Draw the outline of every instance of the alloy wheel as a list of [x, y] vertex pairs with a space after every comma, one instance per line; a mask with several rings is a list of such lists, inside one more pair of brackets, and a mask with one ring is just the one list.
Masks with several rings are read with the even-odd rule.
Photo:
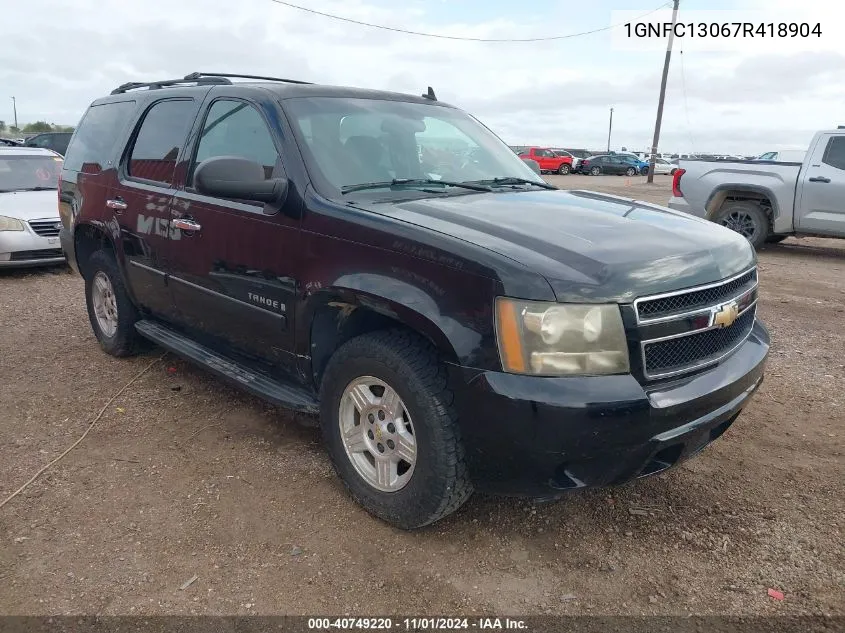
[[410, 415], [404, 403], [395, 390], [385, 382], [372, 376], [364, 376], [351, 381], [341, 396], [339, 411], [340, 436], [347, 456], [358, 474], [372, 487], [383, 492], [395, 492], [407, 485], [412, 476], [417, 459], [417, 444]]

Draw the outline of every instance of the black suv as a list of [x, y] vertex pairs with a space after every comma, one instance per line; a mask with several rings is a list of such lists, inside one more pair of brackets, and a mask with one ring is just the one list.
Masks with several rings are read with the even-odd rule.
[[720, 226], [653, 205], [586, 191], [562, 192], [547, 184], [474, 117], [437, 100], [431, 88], [420, 97], [267, 78], [196, 73], [183, 79], [123, 85], [91, 105], [78, 127], [66, 157], [60, 191], [61, 241], [72, 266], [82, 274], [91, 326], [105, 351], [118, 357], [132, 354], [142, 336], [275, 403], [319, 415], [323, 436], [337, 471], [355, 498], [372, 513], [403, 528], [422, 527], [456, 510], [475, 489], [549, 498], [580, 487], [613, 484], [663, 471], [699, 451], [729, 428], [761, 381], [770, 338], [756, 317], [757, 279], [754, 251], [744, 238]]
[[64, 156], [66, 154], [69, 143], [72, 137], [72, 133], [68, 132], [52, 132], [39, 134], [26, 140], [25, 145], [29, 147], [38, 147], [52, 150]]

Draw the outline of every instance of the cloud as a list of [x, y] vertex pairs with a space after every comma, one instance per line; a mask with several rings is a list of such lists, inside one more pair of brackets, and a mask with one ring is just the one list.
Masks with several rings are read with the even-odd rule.
[[[663, 55], [648, 53], [622, 53], [611, 50], [607, 33], [546, 44], [484, 44], [422, 38], [353, 26], [278, 6], [267, 0], [147, 0], [143, 3], [89, 0], [61, 3], [48, 0], [27, 0], [3, 9], [7, 27], [0, 52], [0, 85], [7, 96], [16, 95], [21, 121], [46, 120], [65, 124], [77, 122], [88, 103], [126, 81], [177, 77], [193, 71], [247, 72], [420, 94], [431, 84], [440, 98], [471, 111], [510, 143], [535, 143], [602, 148], [607, 143], [608, 108], [615, 107], [613, 145], [641, 149], [650, 145]], [[661, 148], [678, 151], [754, 152], [806, 143], [812, 130], [836, 125], [845, 88], [845, 56], [836, 50], [775, 54], [685, 53], [683, 83], [678, 52], [671, 67]], [[574, 13], [566, 3], [516, 7], [500, 2], [431, 3], [412, 0], [402, 4], [381, 0], [312, 0], [307, 6], [353, 18], [432, 32], [480, 37], [539, 36], [601, 26], [609, 20], [609, 8], [582, 6]], [[0, 119], [11, 120], [10, 99], [0, 100]]]

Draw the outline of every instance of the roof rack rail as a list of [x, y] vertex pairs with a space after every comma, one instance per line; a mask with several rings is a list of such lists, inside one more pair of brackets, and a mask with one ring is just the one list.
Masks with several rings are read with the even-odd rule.
[[122, 84], [115, 89], [111, 91], [112, 95], [124, 93], [130, 90], [145, 88], [151, 90], [177, 86], [184, 86], [187, 84], [195, 85], [218, 84], [231, 84], [232, 82], [224, 77], [204, 76], [193, 77], [190, 75], [180, 79], [175, 79], [150, 82], [130, 82]]
[[193, 81], [208, 78], [231, 78], [248, 79], [289, 83], [296, 84], [310, 85], [312, 82], [290, 79], [266, 76], [249, 75], [243, 74], [219, 73], [209, 73], [195, 72], [185, 76], [185, 80]]

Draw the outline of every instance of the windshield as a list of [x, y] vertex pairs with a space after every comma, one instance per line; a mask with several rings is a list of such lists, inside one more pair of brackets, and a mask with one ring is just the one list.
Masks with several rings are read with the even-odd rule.
[[[408, 179], [421, 182], [420, 187], [430, 194], [451, 191], [467, 193], [473, 189], [426, 188], [424, 181], [475, 182], [506, 178], [516, 178], [543, 186], [544, 182], [503, 142], [475, 119], [460, 110], [443, 106], [384, 100], [325, 97], [288, 99], [283, 103], [292, 118], [312, 176], [320, 190], [322, 185], [334, 190], [323, 193], [330, 194], [352, 190], [358, 185]], [[372, 195], [372, 189], [361, 189], [355, 195]], [[407, 196], [407, 187], [401, 190]]]
[[1, 154], [0, 159], [0, 192], [28, 190], [57, 189], [58, 180], [62, 167], [62, 160], [59, 156], [43, 155], [17, 155]]

